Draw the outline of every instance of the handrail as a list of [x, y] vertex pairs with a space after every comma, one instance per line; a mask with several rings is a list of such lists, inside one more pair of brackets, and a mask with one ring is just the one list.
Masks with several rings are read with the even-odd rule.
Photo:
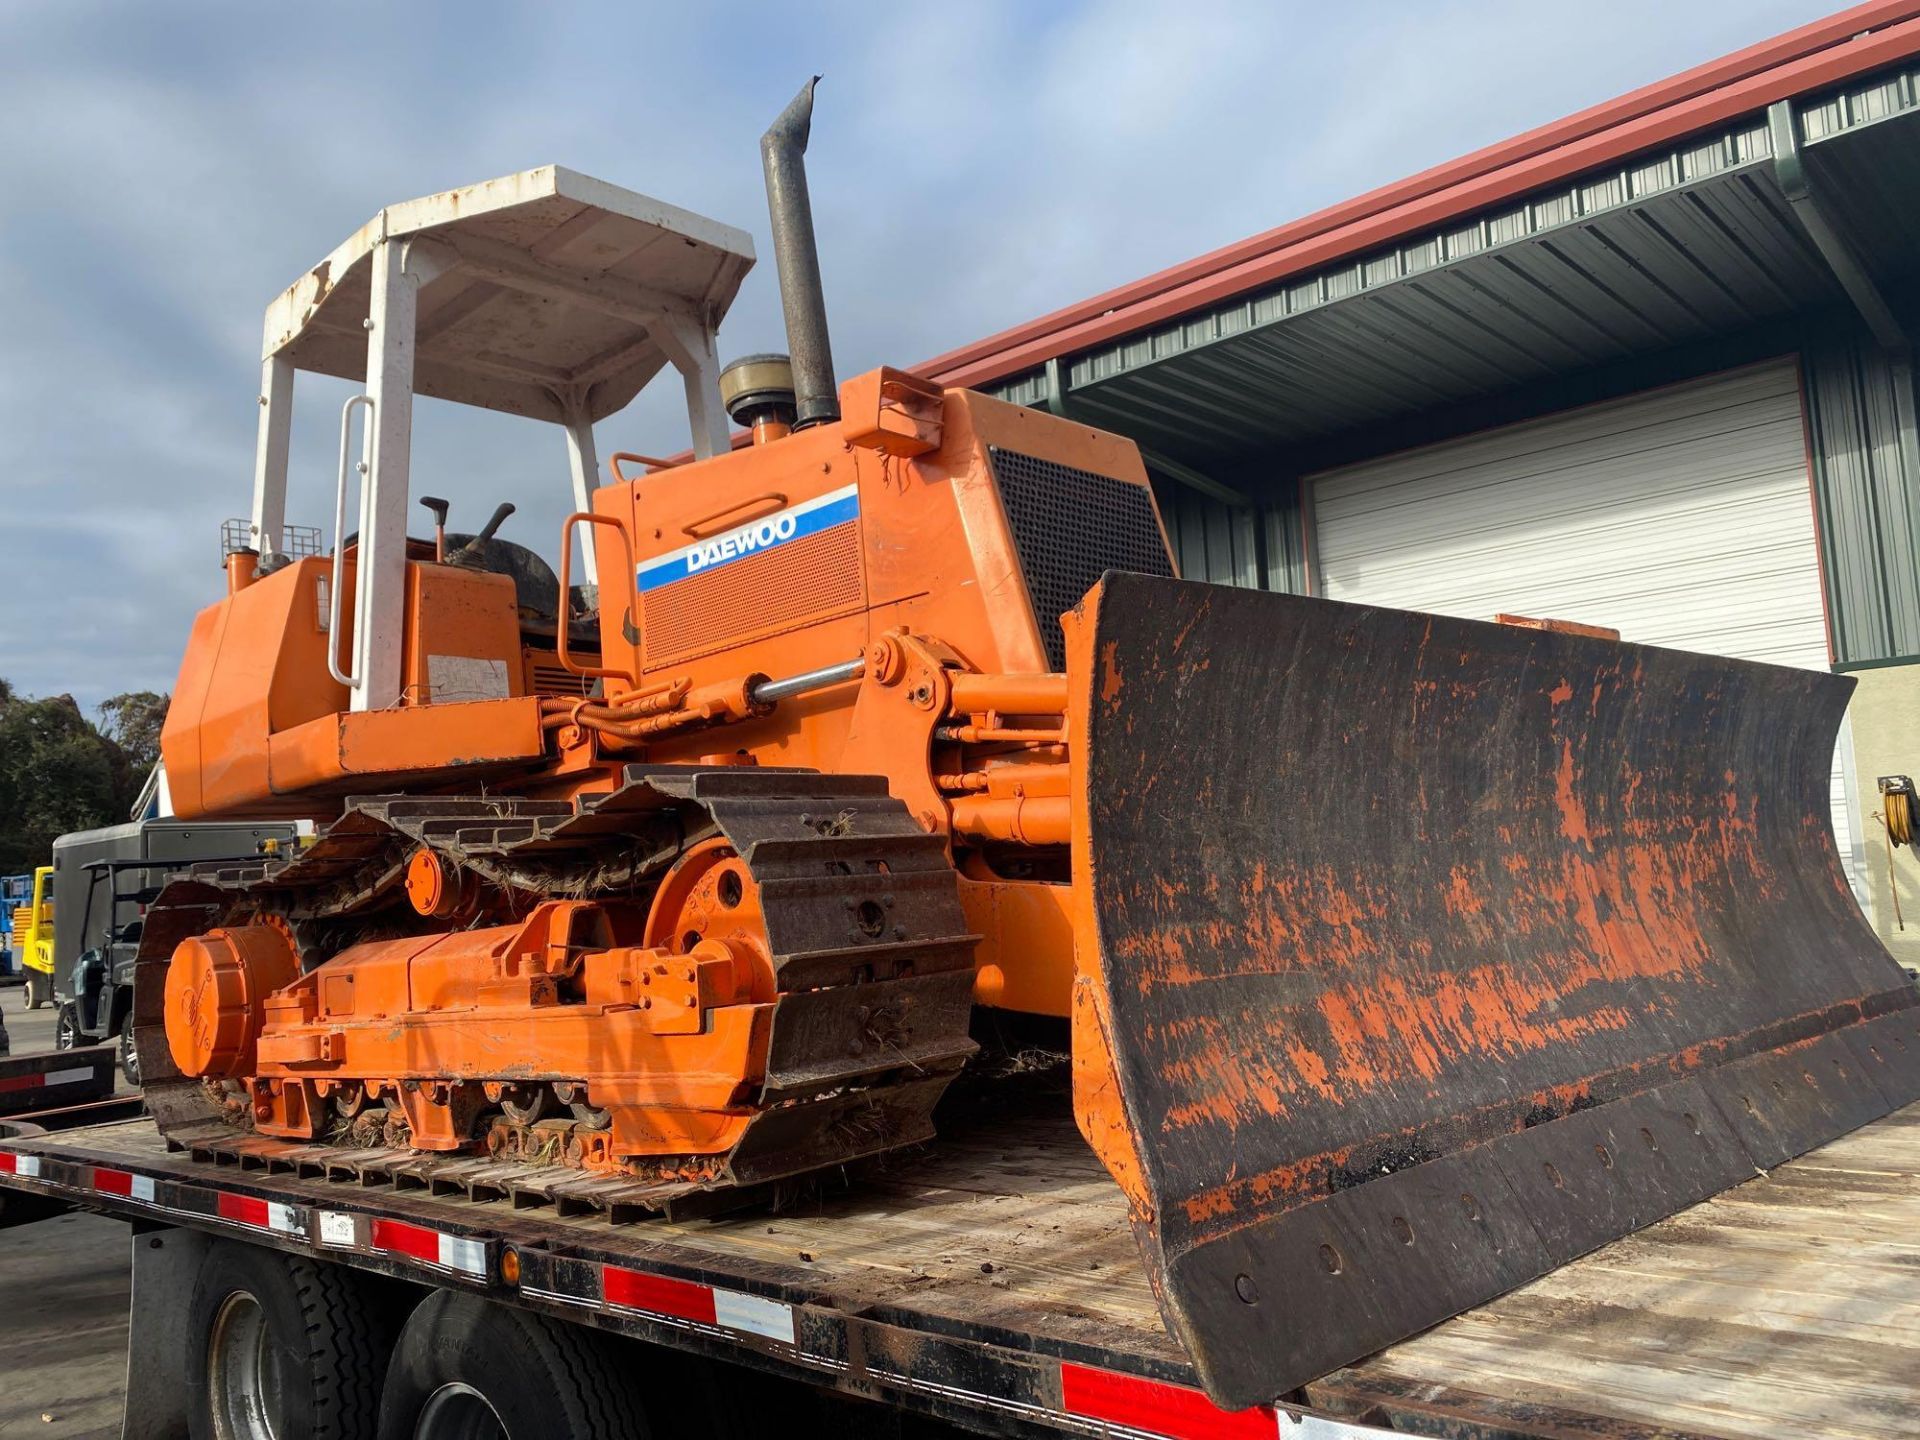
[[358, 466], [362, 480], [360, 514], [364, 525], [367, 498], [366, 491], [371, 465], [374, 401], [370, 394], [358, 394], [348, 398], [342, 407], [340, 449], [336, 496], [334, 533], [335, 539], [329, 603], [329, 623], [327, 645], [327, 669], [334, 680], [351, 690], [359, 688], [360, 681], [350, 670], [343, 672], [338, 662], [340, 640], [341, 600], [344, 571], [346, 486], [348, 471], [352, 410], [363, 404], [368, 412], [362, 440], [362, 457]]
[[[610, 526], [620, 535], [626, 558], [623, 574], [629, 577], [633, 575], [633, 545], [626, 526], [616, 518], [587, 512], [574, 512], [563, 520], [559, 576], [559, 593], [556, 656], [563, 669], [579, 677], [621, 679], [632, 685], [638, 684], [638, 677], [623, 669], [592, 667], [576, 664], [570, 655], [568, 645], [570, 626], [570, 578], [573, 529], [580, 522]], [[608, 592], [602, 568], [600, 589], [603, 596]], [[629, 594], [633, 582], [628, 578]]]
[[639, 463], [652, 467], [656, 471], [675, 468], [681, 463], [674, 460], [653, 457], [633, 452], [616, 452], [609, 457], [608, 466], [615, 483], [631, 483], [631, 479], [622, 472], [620, 466], [623, 461]]

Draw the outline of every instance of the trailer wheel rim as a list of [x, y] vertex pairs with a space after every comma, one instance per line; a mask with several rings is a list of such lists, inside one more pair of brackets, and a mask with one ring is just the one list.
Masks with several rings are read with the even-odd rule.
[[483, 1394], [465, 1383], [451, 1382], [440, 1387], [427, 1399], [413, 1430], [414, 1440], [509, 1440], [508, 1431], [491, 1404]]
[[268, 1354], [268, 1330], [264, 1310], [255, 1296], [245, 1291], [235, 1291], [223, 1301], [209, 1336], [208, 1399], [215, 1440], [278, 1440], [268, 1394], [274, 1377]]

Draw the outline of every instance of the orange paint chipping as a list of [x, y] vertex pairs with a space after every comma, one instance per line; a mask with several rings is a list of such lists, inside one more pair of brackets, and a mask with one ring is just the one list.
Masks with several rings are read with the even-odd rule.
[[1123, 681], [1115, 661], [1116, 647], [1109, 643], [1102, 655], [1100, 698], [1103, 703], [1111, 704], [1120, 697], [1123, 687]]
[[1561, 757], [1556, 773], [1556, 797], [1562, 821], [1562, 832], [1567, 838], [1590, 845], [1593, 837], [1589, 826], [1587, 813], [1577, 787], [1577, 769], [1571, 741], [1562, 740], [1561, 745]]

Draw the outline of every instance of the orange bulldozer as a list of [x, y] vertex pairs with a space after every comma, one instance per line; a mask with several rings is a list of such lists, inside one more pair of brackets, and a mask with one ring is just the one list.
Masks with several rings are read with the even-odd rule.
[[[744, 233], [560, 168], [536, 170], [386, 209], [269, 307], [252, 514], [228, 541], [226, 594], [194, 621], [163, 743], [178, 814], [312, 818], [312, 844], [177, 880], [146, 914], [134, 1022], [150, 1107], [170, 1140], [216, 1158], [275, 1140], [460, 1155], [537, 1177], [545, 1199], [628, 1217], [688, 1200], [748, 1204], [779, 1185], [934, 1138], [934, 1109], [1002, 1011], [1068, 1055], [1079, 1128], [1123, 1189], [1168, 1322], [1220, 1403], [1263, 1401], [1920, 1097], [1920, 998], [1870, 933], [1843, 881], [1827, 818], [1828, 759], [1850, 680], [1574, 634], [1361, 607], [1180, 581], [1139, 453], [1130, 440], [887, 368], [835, 385], [803, 167], [811, 85], [761, 142], [790, 353], [718, 366], [714, 332], [753, 257]], [[497, 530], [451, 534], [436, 498], [432, 539], [408, 537], [412, 405], [423, 394], [560, 425], [576, 494], [553, 567]], [[284, 523], [292, 381], [300, 369], [361, 383], [343, 410], [332, 552]], [[593, 429], [669, 365], [684, 381], [694, 460], [615, 456], [601, 485]]]

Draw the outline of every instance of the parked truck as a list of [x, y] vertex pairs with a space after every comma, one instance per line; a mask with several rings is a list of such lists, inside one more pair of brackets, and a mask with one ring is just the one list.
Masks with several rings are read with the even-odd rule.
[[[809, 86], [762, 140], [791, 352], [718, 367], [714, 330], [752, 256], [739, 231], [555, 168], [388, 208], [269, 308], [254, 507], [225, 556], [226, 592], [195, 619], [162, 742], [174, 808], [191, 819], [270, 814], [320, 825], [310, 847], [194, 866], [142, 916], [131, 1019], [152, 1120], [0, 1144], [0, 1185], [129, 1218], [136, 1228], [128, 1434], [550, 1436], [912, 1430], [917, 1415], [1000, 1434], [1804, 1434], [1911, 1422], [1920, 1403], [1907, 1248], [1919, 1210], [1920, 997], [1867, 929], [1841, 872], [1828, 820], [1827, 765], [1850, 680], [1646, 647], [1551, 621], [1488, 625], [1180, 581], [1137, 448], [1121, 438], [888, 369], [835, 383], [806, 199]], [[487, 526], [409, 537], [409, 413], [416, 391], [562, 425], [578, 498], [553, 566]], [[332, 556], [283, 552], [287, 428], [296, 369], [367, 382], [343, 407]], [[696, 454], [593, 485], [592, 426], [668, 363], [682, 372]]]

